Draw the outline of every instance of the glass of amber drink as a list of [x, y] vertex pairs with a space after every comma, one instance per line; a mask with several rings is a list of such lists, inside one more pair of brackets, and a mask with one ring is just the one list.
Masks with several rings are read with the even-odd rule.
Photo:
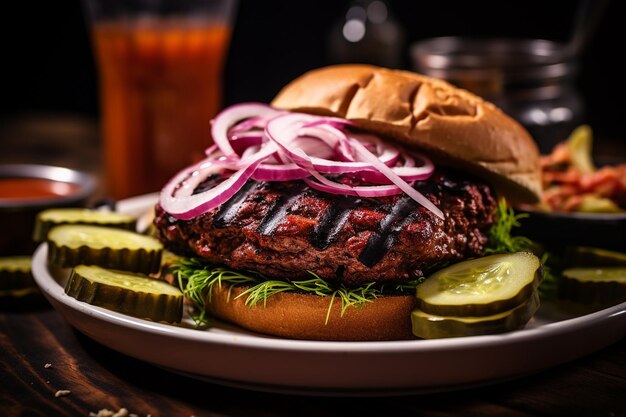
[[200, 157], [211, 143], [210, 122], [222, 105], [222, 71], [230, 38], [236, 0], [84, 0], [90, 24], [96, 61], [99, 74], [101, 123], [106, 189], [111, 197], [119, 199], [159, 190], [176, 172]]

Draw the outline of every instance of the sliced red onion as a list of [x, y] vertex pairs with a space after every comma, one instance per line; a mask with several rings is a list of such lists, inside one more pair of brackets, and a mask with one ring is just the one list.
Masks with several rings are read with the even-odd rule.
[[331, 158], [336, 154], [332, 146], [325, 142], [319, 140], [318, 138], [305, 135], [301, 135], [294, 139], [291, 143], [294, 148], [298, 148], [303, 150], [306, 154], [312, 158], [326, 159]]
[[245, 159], [249, 158], [253, 156], [258, 152], [260, 151], [261, 147], [260, 143], [259, 145], [252, 145], [244, 149], [241, 153], [240, 157], [241, 159]]
[[[415, 166], [415, 159], [406, 153], [405, 152], [402, 156], [404, 160], [402, 166], [398, 166], [392, 167], [393, 172], [405, 181], [411, 183], [415, 181], [428, 179], [432, 174], [434, 170], [434, 165], [429, 159], [421, 155], [419, 157], [423, 165], [418, 167]], [[364, 182], [369, 182], [379, 184], [385, 184], [389, 183], [389, 179], [384, 174], [379, 171], [362, 171], [359, 175]]]
[[304, 128], [303, 126], [311, 120], [314, 120], [315, 116], [296, 114], [298, 113], [289, 113], [291, 114], [280, 115], [268, 121], [265, 132], [269, 139], [276, 143], [290, 160], [296, 164], [308, 170], [314, 169], [319, 172], [327, 174], [339, 174], [355, 172], [370, 169], [374, 169], [370, 163], [364, 162], [342, 162], [313, 157], [297, 152], [298, 147], [292, 147], [292, 142], [301, 135], [314, 136], [319, 138], [329, 145], [335, 147], [339, 141], [336, 137], [332, 137], [327, 130], [315, 130], [315, 128]]
[[[406, 152], [403, 155], [404, 162], [403, 166], [408, 167], [412, 167], [416, 166], [415, 163], [415, 159], [410, 153]], [[422, 155], [416, 153], [416, 154], [420, 159], [423, 163], [424, 165], [428, 165], [432, 170], [434, 170], [434, 166], [430, 159], [429, 159]]]
[[443, 220], [445, 218], [442, 211], [436, 207], [433, 203], [401, 178], [390, 168], [381, 162], [358, 141], [353, 139], [351, 143], [358, 155], [365, 160], [368, 161], [378, 168], [387, 178], [413, 199]]
[[[302, 127], [296, 132], [300, 135], [307, 135], [317, 137], [329, 145], [336, 149], [347, 162], [338, 164], [336, 159], [333, 160], [317, 156], [311, 158], [314, 166], [319, 172], [331, 174], [336, 174], [366, 170], [378, 171], [368, 162], [363, 163], [355, 160], [352, 150], [349, 146], [349, 137], [342, 131], [332, 126], [320, 126], [316, 128]], [[385, 146], [378, 146], [378, 153], [377, 158], [388, 166], [393, 166], [398, 162], [400, 155], [399, 149], [395, 147]], [[371, 140], [376, 137], [370, 135], [359, 135], [365, 139]], [[380, 140], [377, 140], [376, 145], [382, 144]]]
[[265, 164], [265, 163], [258, 166], [252, 177], [254, 179], [260, 181], [287, 181], [298, 180], [306, 178], [311, 175], [308, 171], [292, 163], [288, 164]]
[[[306, 124], [310, 116], [306, 117], [293, 113], [275, 117], [266, 124], [266, 135], [283, 150], [293, 162], [310, 172], [319, 182], [337, 190], [342, 190], [347, 193], [352, 192], [350, 186], [343, 184], [329, 184], [327, 179], [318, 173], [337, 173], [354, 172], [345, 169], [349, 166], [353, 168], [360, 164], [357, 162], [340, 164], [335, 161], [331, 164], [325, 165], [323, 160], [309, 157], [300, 149], [290, 147], [290, 143], [295, 139], [302, 130], [303, 123]], [[350, 143], [355, 151], [356, 155], [366, 163], [358, 168], [362, 170], [375, 169], [385, 176], [390, 181], [416, 201], [442, 219], [444, 218], [443, 214], [436, 206], [404, 180], [356, 139], [350, 139]], [[307, 134], [312, 134], [307, 129]]]
[[[275, 150], [268, 147], [268, 151], [260, 151], [255, 157], [248, 160], [248, 164], [214, 187], [206, 191], [197, 194], [193, 194], [194, 189], [211, 174], [218, 172], [224, 168], [218, 163], [210, 163], [198, 164], [187, 170], [184, 170], [176, 176], [165, 186], [160, 195], [160, 203], [164, 210], [174, 217], [183, 220], [192, 219], [216, 207], [229, 200], [249, 179], [263, 160], [268, 158]], [[188, 184], [182, 187], [180, 185], [191, 178]], [[223, 162], [230, 163], [229, 158], [224, 158]]]
[[228, 131], [238, 122], [248, 119], [258, 117], [266, 119], [277, 115], [283, 112], [262, 103], [244, 103], [228, 107], [218, 114], [213, 121], [211, 129], [212, 136], [215, 143], [226, 156], [236, 154], [230, 143], [228, 136]]
[[287, 157], [296, 164], [306, 169], [308, 164], [310, 164], [310, 160], [307, 155], [302, 156], [302, 150], [297, 148], [292, 148], [291, 142], [298, 137], [298, 130], [302, 124], [314, 119], [314, 116], [307, 115], [303, 118], [298, 117], [294, 117], [294, 113], [287, 114], [275, 117], [268, 121], [265, 130], [265, 134], [271, 141], [279, 146], [283, 153]]
[[[328, 193], [342, 195], [349, 195], [361, 197], [381, 197], [395, 195], [403, 193], [401, 189], [394, 185], [361, 186], [351, 186], [343, 184], [335, 183], [331, 185], [327, 183], [321, 183], [314, 179], [308, 178], [303, 179], [311, 188]], [[338, 185], [344, 187], [337, 187]]]
[[349, 121], [350, 120], [334, 117], [325, 117], [321, 116], [316, 119], [307, 123], [302, 127], [312, 127], [322, 125], [329, 125], [336, 128], [342, 128], [348, 125], [353, 125], [353, 122]]
[[396, 165], [400, 159], [401, 153], [399, 148], [390, 146], [382, 141], [379, 137], [370, 134], [356, 133], [351, 133], [348, 137], [348, 145], [353, 153], [355, 153], [350, 144], [350, 140], [354, 139], [357, 140], [371, 152], [375, 150], [376, 154], [375, 155], [378, 159], [386, 165], [392, 167]]
[[260, 130], [264, 129], [267, 119], [266, 117], [256, 116], [257, 117], [252, 117], [239, 123], [235, 125], [230, 129], [229, 134], [234, 135], [238, 133], [245, 132], [252, 130]]
[[[177, 174], [163, 189], [160, 196], [161, 206], [173, 216], [186, 221], [218, 206], [229, 199], [251, 178], [258, 181], [280, 181], [303, 180], [313, 188], [324, 192], [365, 197], [379, 197], [405, 193], [439, 217], [443, 218], [442, 212], [412, 186], [412, 182], [429, 178], [434, 168], [432, 162], [422, 155], [404, 152], [375, 136], [345, 129], [353, 123], [343, 119], [280, 111], [260, 103], [246, 103], [227, 108], [214, 119], [211, 130], [215, 144], [206, 150], [207, 158]], [[209, 176], [218, 172], [222, 173], [224, 180], [211, 189], [197, 194], [192, 193]], [[331, 180], [325, 175], [343, 175], [356, 181], [363, 181], [371, 185], [349, 185]], [[417, 167], [415, 158], [421, 162]]]
[[249, 133], [230, 137], [230, 143], [233, 149], [236, 153], [240, 155], [244, 152], [251, 147], [257, 147], [261, 145], [263, 141], [263, 137], [262, 133], [250, 134]]
[[206, 154], [204, 155], [208, 157], [214, 154], [215, 152], [219, 151], [219, 148], [217, 147], [218, 146], [214, 144], [205, 149], [204, 153]]

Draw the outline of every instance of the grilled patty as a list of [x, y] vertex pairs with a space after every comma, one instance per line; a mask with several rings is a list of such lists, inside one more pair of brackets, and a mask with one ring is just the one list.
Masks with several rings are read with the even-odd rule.
[[[175, 219], [157, 205], [155, 223], [159, 239], [171, 250], [180, 254], [198, 256], [234, 269], [257, 271], [269, 277], [288, 279], [311, 278], [308, 270], [328, 280], [337, 280], [349, 285], [378, 281], [402, 282], [420, 277], [433, 265], [480, 255], [487, 240], [486, 234], [493, 221], [495, 202], [489, 186], [464, 175], [438, 170], [426, 181], [416, 182], [415, 187], [444, 212], [445, 222], [404, 194], [380, 198], [363, 198], [333, 195], [311, 189], [302, 181], [278, 182], [258, 182], [250, 180], [237, 194], [224, 204], [194, 219], [186, 221]], [[211, 177], [196, 189], [196, 193], [212, 188], [221, 178]]]

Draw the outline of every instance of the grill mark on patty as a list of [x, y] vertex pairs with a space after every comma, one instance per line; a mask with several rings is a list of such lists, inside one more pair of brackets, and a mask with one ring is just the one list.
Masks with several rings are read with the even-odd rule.
[[230, 225], [237, 215], [242, 205], [246, 200], [250, 194], [254, 192], [258, 187], [260, 183], [253, 181], [248, 181], [235, 195], [221, 205], [213, 218], [212, 225], [218, 228], [222, 228]]
[[326, 249], [331, 244], [342, 229], [348, 219], [350, 214], [354, 207], [357, 199], [347, 196], [338, 196], [336, 200], [332, 203], [324, 213], [321, 219], [317, 224], [309, 237], [309, 242], [316, 248], [322, 250]]
[[288, 195], [283, 195], [277, 199], [271, 208], [267, 212], [257, 227], [256, 232], [265, 236], [270, 236], [275, 229], [285, 217], [289, 210], [302, 196], [302, 192], [305, 187], [305, 183], [300, 181], [291, 191], [294, 194]]
[[365, 246], [359, 255], [358, 260], [364, 265], [370, 268], [378, 263], [387, 253], [393, 245], [396, 234], [401, 231], [404, 224], [410, 222], [410, 213], [416, 208], [417, 204], [413, 199], [408, 196], [403, 196], [395, 203], [387, 215], [379, 223], [378, 231], [373, 232], [370, 236]]

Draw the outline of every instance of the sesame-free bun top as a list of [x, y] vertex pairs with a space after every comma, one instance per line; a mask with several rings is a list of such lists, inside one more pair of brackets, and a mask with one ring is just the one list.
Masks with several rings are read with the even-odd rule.
[[393, 139], [412, 149], [424, 151], [438, 164], [449, 165], [464, 169], [490, 181], [498, 193], [508, 198], [512, 202], [536, 202], [541, 194], [541, 175], [538, 147], [523, 127], [492, 104], [469, 92], [455, 87], [446, 82], [410, 72], [357, 64], [325, 67], [305, 73], [284, 87], [271, 103], [274, 107], [294, 111], [341, 117], [352, 121], [355, 126]]

